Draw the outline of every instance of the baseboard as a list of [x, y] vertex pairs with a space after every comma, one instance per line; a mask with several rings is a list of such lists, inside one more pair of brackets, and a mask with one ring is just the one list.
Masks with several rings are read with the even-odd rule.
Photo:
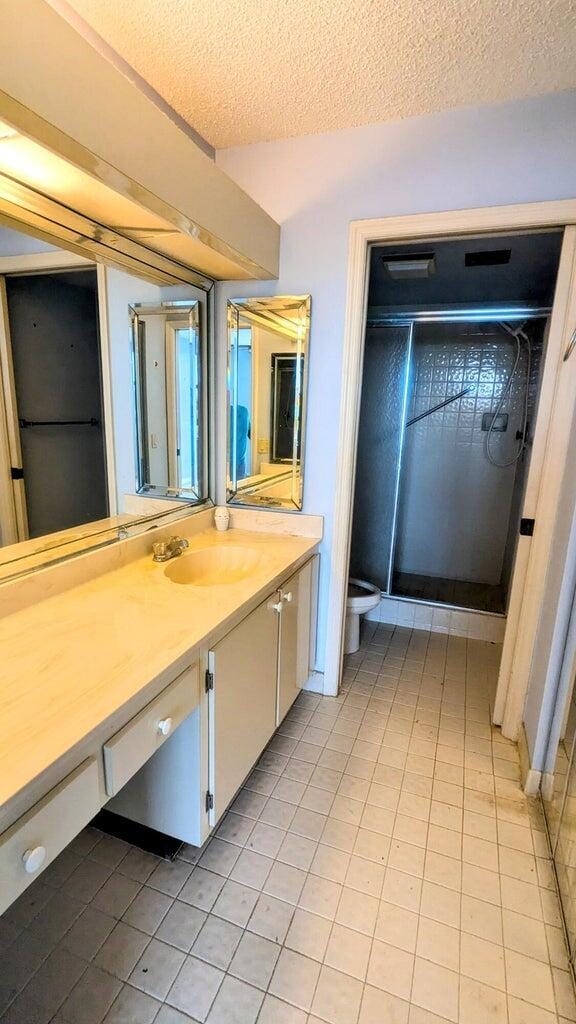
[[506, 617], [485, 612], [444, 607], [436, 604], [392, 598], [387, 596], [382, 596], [380, 603], [366, 618], [387, 624], [428, 630], [441, 633], [498, 643], [503, 641], [506, 623]]
[[554, 796], [555, 775], [551, 772], [543, 772], [542, 775], [540, 788], [542, 797], [546, 803], [550, 803]]
[[322, 694], [324, 693], [324, 674], [314, 670], [302, 688], [307, 692], [312, 692]]
[[542, 777], [542, 772], [532, 768], [530, 764], [530, 755], [524, 725], [522, 724], [519, 732], [518, 741], [518, 748], [520, 763], [520, 771], [522, 788], [526, 796], [535, 796], [539, 794]]

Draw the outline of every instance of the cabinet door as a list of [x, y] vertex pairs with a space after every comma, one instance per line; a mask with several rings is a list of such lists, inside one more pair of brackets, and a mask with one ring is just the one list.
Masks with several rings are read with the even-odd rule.
[[282, 607], [280, 618], [280, 634], [278, 676], [278, 695], [276, 725], [279, 725], [296, 699], [300, 690], [310, 675], [310, 654], [313, 562], [312, 559], [284, 584], [280, 592]]
[[214, 823], [220, 818], [263, 750], [275, 730], [276, 695], [279, 613], [273, 608], [277, 597], [272, 597], [258, 607], [210, 651], [209, 664], [213, 677], [213, 689], [210, 693], [210, 770], [211, 790], [214, 804], [210, 822]]

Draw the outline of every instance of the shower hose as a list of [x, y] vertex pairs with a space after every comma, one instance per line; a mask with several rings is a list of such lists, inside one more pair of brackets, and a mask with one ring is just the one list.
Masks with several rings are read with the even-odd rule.
[[[490, 463], [497, 468], [506, 468], [517, 463], [527, 446], [527, 432], [530, 376], [531, 372], [532, 355], [530, 339], [524, 330], [525, 323], [515, 329], [509, 323], [501, 322], [500, 326], [516, 340], [516, 356], [511, 370], [504, 386], [490, 424], [485, 440], [485, 454]], [[512, 458], [503, 462], [498, 461], [494, 456], [491, 450], [491, 441], [495, 423], [510, 392], [511, 386], [520, 363], [522, 350], [521, 339], [525, 340], [527, 351], [525, 389], [524, 394], [522, 428], [519, 449]]]

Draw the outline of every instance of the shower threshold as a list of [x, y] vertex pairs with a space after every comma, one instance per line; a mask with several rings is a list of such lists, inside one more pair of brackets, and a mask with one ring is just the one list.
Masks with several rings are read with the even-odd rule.
[[504, 587], [464, 581], [425, 576], [409, 573], [395, 572], [393, 576], [391, 592], [388, 596], [395, 599], [404, 600], [458, 610], [463, 610], [505, 617], [507, 611]]

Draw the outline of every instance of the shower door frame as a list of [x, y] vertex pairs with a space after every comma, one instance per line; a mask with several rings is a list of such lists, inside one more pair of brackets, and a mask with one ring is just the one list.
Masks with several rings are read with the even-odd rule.
[[323, 693], [337, 695], [341, 676], [351, 526], [369, 272], [368, 261], [370, 245], [458, 237], [482, 234], [488, 235], [547, 229], [565, 230], [549, 332], [547, 358], [542, 380], [533, 450], [523, 511], [540, 522], [534, 537], [519, 538], [512, 581], [494, 717], [508, 738], [519, 739], [536, 632], [541, 612], [554, 531], [554, 515], [560, 491], [573, 416], [576, 412], [576, 357], [563, 362], [576, 321], [576, 198], [561, 200], [352, 221], [349, 230], [349, 249], [337, 471], [327, 633], [327, 652]]
[[[410, 422], [406, 420], [410, 380], [410, 368], [414, 344], [414, 335], [415, 325], [427, 323], [469, 323], [510, 322], [549, 318], [551, 313], [551, 307], [540, 307], [528, 305], [500, 306], [491, 303], [484, 308], [474, 307], [463, 307], [452, 310], [448, 309], [393, 312], [376, 316], [367, 326], [373, 328], [395, 326], [409, 327], [409, 340], [407, 350], [407, 367], [403, 388], [403, 416], [396, 476], [392, 531], [388, 562], [387, 585], [382, 594], [393, 599], [402, 601], [406, 600], [461, 611], [472, 611], [478, 614], [489, 614], [505, 618], [506, 613], [488, 612], [461, 605], [443, 603], [415, 598], [406, 598], [393, 592], [393, 578], [404, 452], [406, 437], [406, 429]], [[421, 418], [437, 410], [433, 409], [422, 414]], [[541, 379], [543, 366], [538, 375]]]

